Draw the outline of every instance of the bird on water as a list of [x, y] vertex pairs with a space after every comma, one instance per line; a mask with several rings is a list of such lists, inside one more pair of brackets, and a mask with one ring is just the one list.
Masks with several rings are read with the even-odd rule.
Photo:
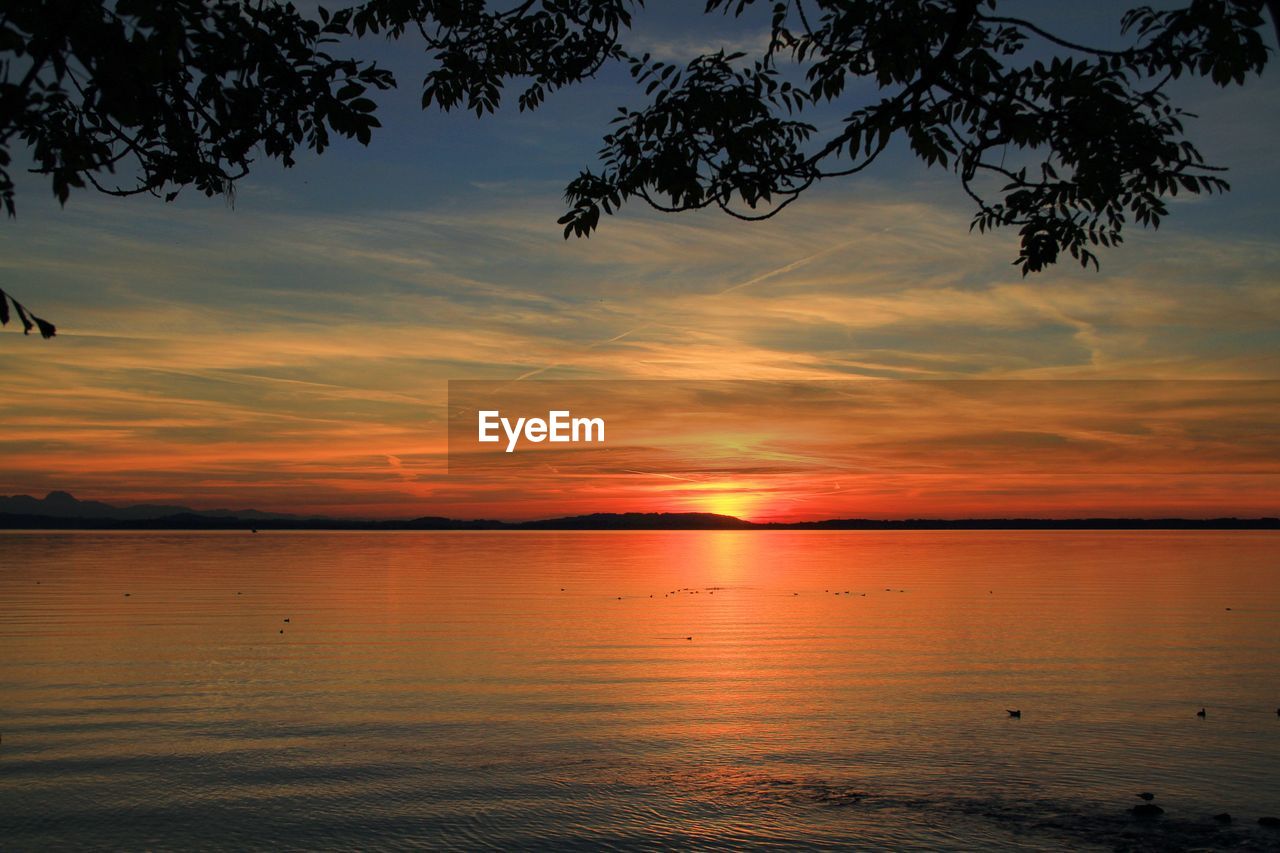
[[1206, 710], [1203, 706], [1197, 713], [1197, 717], [1202, 718], [1206, 718], [1207, 716]]
[[1153, 800], [1155, 796], [1152, 792], [1142, 792], [1135, 795], [1145, 801], [1149, 802]]
[[1014, 718], [1019, 718], [1020, 720], [1021, 714], [1020, 709], [1006, 709], [1009, 717]]

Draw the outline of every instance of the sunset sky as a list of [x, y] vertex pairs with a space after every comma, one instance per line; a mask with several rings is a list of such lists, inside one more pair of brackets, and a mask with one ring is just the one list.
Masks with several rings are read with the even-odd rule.
[[[509, 109], [486, 119], [418, 111], [414, 50], [382, 47], [403, 87], [379, 109], [384, 127], [367, 150], [345, 141], [287, 171], [265, 162], [239, 186], [234, 207], [187, 192], [177, 203], [77, 194], [60, 210], [43, 179], [20, 177], [17, 218], [0, 225], [0, 283], [60, 330], [51, 342], [0, 329], [0, 495], [67, 490], [82, 498], [378, 517], [440, 515], [524, 518], [593, 511], [656, 510], [726, 512], [764, 520], [836, 516], [1275, 514], [1276, 476], [1257, 467], [1260, 432], [1235, 442], [1238, 456], [1183, 454], [1175, 477], [1159, 466], [1117, 466], [1089, 453], [1071, 470], [1000, 476], [1009, 446], [977, 431], [970, 443], [949, 422], [951, 447], [964, 446], [967, 469], [950, 456], [945, 477], [897, 466], [837, 477], [846, 461], [836, 426], [819, 449], [803, 430], [690, 439], [679, 455], [613, 472], [479, 479], [446, 469], [447, 380], [678, 379], [682, 380], [1027, 379], [1280, 380], [1280, 78], [1275, 67], [1238, 90], [1186, 84], [1175, 97], [1201, 117], [1189, 130], [1209, 161], [1231, 167], [1228, 196], [1176, 200], [1159, 232], [1128, 230], [1124, 247], [1102, 253], [1100, 274], [1064, 264], [1024, 279], [1014, 265], [1016, 233], [969, 234], [970, 206], [952, 173], [926, 169], [899, 147], [870, 173], [817, 188], [775, 220], [749, 225], [712, 213], [660, 216], [630, 205], [589, 240], [560, 239], [561, 190], [594, 156], [616, 106], [641, 103], [641, 94], [620, 69], [554, 97], [533, 116]], [[691, 29], [675, 3], [656, 3], [644, 14], [633, 42], [669, 59], [687, 59], [710, 47], [760, 44], [767, 21], [715, 22], [721, 31]], [[1241, 411], [1218, 400], [1194, 437], [1229, 435]], [[1118, 6], [1072, 3], [1076, 31], [1097, 22], [1114, 32]], [[762, 470], [781, 455], [805, 456], [805, 465]], [[908, 448], [901, 415], [881, 425]], [[699, 447], [717, 458], [714, 471], [698, 463]], [[921, 433], [942, 413], [923, 407]]]

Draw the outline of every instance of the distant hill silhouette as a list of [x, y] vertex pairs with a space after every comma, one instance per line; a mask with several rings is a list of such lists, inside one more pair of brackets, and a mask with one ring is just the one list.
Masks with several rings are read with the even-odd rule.
[[198, 510], [179, 505], [145, 504], [118, 507], [98, 501], [82, 501], [65, 491], [51, 491], [42, 500], [28, 495], [0, 496], [0, 514], [27, 515], [69, 519], [124, 520], [145, 520], [187, 514], [205, 517], [215, 517], [249, 519], [296, 519], [300, 516], [288, 514], [260, 512], [252, 509], [232, 510], [228, 509]]
[[732, 516], [707, 513], [600, 513], [519, 523], [521, 529], [619, 529], [623, 530], [646, 529], [750, 529], [758, 525]]
[[600, 513], [522, 522], [509, 522], [487, 519], [462, 520], [436, 516], [397, 520], [338, 519], [246, 510], [195, 510], [187, 507], [145, 504], [119, 508], [98, 501], [80, 501], [67, 492], [54, 491], [41, 500], [24, 495], [0, 497], [0, 529], [167, 529], [184, 530], [285, 529], [308, 530], [906, 530], [1059, 529], [1063, 530], [1118, 529], [1280, 529], [1280, 519], [1274, 517], [1194, 519], [1168, 518], [1080, 518], [1058, 519], [1023, 518], [921, 519], [836, 519], [794, 523], [753, 522], [730, 516], [706, 513]]

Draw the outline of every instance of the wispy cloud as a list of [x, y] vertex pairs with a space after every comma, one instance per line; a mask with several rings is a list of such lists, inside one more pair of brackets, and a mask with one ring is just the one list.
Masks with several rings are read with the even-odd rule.
[[[113, 219], [105, 202], [87, 204], [36, 233], [24, 225], [0, 235], [8, 283], [58, 322], [63, 332], [51, 343], [0, 333], [3, 360], [0, 493], [65, 488], [109, 498], [161, 498], [223, 505], [240, 496], [266, 507], [406, 515], [466, 498], [444, 475], [445, 379], [688, 378], [823, 379], [859, 377], [1276, 377], [1280, 298], [1273, 271], [1280, 268], [1280, 250], [1264, 241], [1204, 239], [1173, 231], [1109, 254], [1102, 276], [1065, 268], [1024, 281], [1008, 263], [1012, 234], [983, 239], [967, 233], [965, 214], [898, 191], [864, 190], [859, 199], [824, 196], [764, 225], [747, 226], [714, 216], [652, 217], [637, 211], [609, 222], [591, 241], [561, 241], [554, 230], [554, 207], [516, 196], [498, 206], [354, 216], [242, 213], [208, 209]], [[774, 457], [811, 451], [776, 445]], [[465, 505], [482, 510], [484, 498], [474, 491]], [[673, 498], [672, 491], [647, 492], [654, 501]]]

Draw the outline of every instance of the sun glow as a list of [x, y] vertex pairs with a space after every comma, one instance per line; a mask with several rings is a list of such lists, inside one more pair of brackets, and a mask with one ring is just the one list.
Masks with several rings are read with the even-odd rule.
[[696, 500], [697, 510], [722, 515], [733, 516], [750, 521], [764, 506], [763, 496], [752, 492], [745, 484], [727, 483], [729, 484], [715, 484], [714, 491]]

